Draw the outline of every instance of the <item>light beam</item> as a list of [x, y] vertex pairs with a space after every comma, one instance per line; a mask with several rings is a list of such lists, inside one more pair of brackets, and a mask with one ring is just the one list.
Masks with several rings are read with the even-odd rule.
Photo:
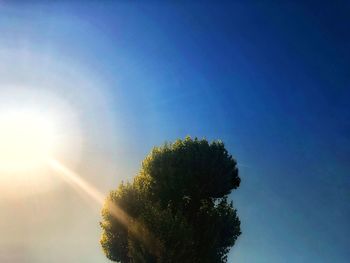
[[[131, 234], [144, 244], [149, 250], [155, 254], [160, 253], [161, 246], [159, 241], [142, 223], [135, 221], [135, 219], [131, 217], [122, 209], [114, 203], [110, 202], [107, 203], [110, 214], [114, 217], [127, 228], [130, 234]], [[71, 185], [79, 188], [80, 189], [95, 201], [98, 205], [103, 206], [106, 200], [103, 194], [92, 185], [87, 182], [78, 174], [72, 171], [66, 167], [57, 160], [53, 159], [49, 159], [48, 162], [50, 166], [63, 180]]]

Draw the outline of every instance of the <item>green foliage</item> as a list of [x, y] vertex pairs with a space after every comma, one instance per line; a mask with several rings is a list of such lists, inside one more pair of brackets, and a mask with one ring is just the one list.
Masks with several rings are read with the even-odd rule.
[[[103, 231], [101, 239], [101, 245], [107, 257], [112, 260], [123, 263], [188, 263], [219, 263], [227, 261], [227, 254], [240, 234], [240, 222], [231, 202], [227, 202], [227, 195], [240, 184], [236, 162], [228, 153], [221, 141], [215, 141], [209, 144], [207, 140], [192, 139], [188, 136], [186, 139], [154, 148], [143, 162], [140, 172], [134, 179], [132, 183], [122, 184], [114, 191], [110, 192], [102, 212], [102, 219], [101, 226]], [[129, 216], [126, 224], [114, 217], [107, 203], [112, 203], [124, 210]]]

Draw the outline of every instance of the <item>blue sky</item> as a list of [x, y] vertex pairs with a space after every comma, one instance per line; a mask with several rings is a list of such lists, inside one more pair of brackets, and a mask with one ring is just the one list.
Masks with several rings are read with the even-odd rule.
[[[90, 1], [85, 3], [63, 1], [59, 4], [14, 4], [2, 3], [0, 9], [1, 56], [7, 58], [9, 62], [1, 66], [0, 73], [22, 70], [11, 78], [25, 86], [30, 74], [32, 83], [43, 86], [47, 59], [54, 72], [50, 74], [68, 82], [78, 74], [80, 79], [74, 87], [67, 85], [50, 87], [51, 91], [77, 108], [85, 143], [82, 147], [80, 164], [75, 167], [82, 173], [89, 170], [85, 177], [106, 193], [123, 179], [130, 178], [137, 172], [140, 162], [153, 146], [188, 135], [222, 140], [239, 163], [242, 186], [231, 195], [242, 221], [242, 235], [231, 252], [229, 262], [348, 262], [350, 255], [348, 248], [350, 232], [349, 178], [350, 132], [349, 86], [350, 50], [349, 20], [350, 4], [343, 1], [331, 4], [313, 4], [264, 2], [205, 4], [179, 2], [139, 4], [135, 2]], [[57, 197], [64, 193], [75, 200], [51, 201], [60, 203], [55, 215], [39, 235], [54, 244], [70, 243], [70, 247], [47, 245], [50, 262], [77, 262], [107, 262], [98, 246], [98, 208], [89, 208], [88, 201], [82, 202], [62, 184], [57, 190]], [[26, 226], [30, 238], [19, 246], [28, 262], [47, 262], [42, 254], [40, 240]], [[86, 219], [83, 227], [77, 227], [69, 242], [58, 234], [57, 218], [61, 218], [68, 229], [78, 226], [82, 216]], [[11, 208], [14, 201], [0, 201], [4, 213], [17, 215]], [[13, 221], [8, 220], [0, 226], [18, 228]], [[16, 241], [9, 242], [0, 239], [9, 249]], [[97, 169], [102, 166], [107, 170], [102, 173]], [[88, 88], [85, 83], [93, 83], [93, 88]], [[90, 167], [95, 160], [100, 166]], [[35, 203], [36, 197], [30, 199]]]

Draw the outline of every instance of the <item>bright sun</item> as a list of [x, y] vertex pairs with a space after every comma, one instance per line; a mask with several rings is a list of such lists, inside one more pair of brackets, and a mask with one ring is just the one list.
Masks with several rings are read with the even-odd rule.
[[51, 157], [56, 143], [55, 140], [55, 132], [53, 120], [47, 116], [43, 112], [23, 111], [16, 111], [12, 112], [0, 113], [0, 172], [22, 172], [32, 170], [38, 168], [46, 163], [47, 159]]

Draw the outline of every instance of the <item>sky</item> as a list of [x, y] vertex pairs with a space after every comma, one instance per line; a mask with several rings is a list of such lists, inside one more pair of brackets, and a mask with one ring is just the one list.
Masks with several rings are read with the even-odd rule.
[[[210, 140], [221, 139], [238, 162], [242, 185], [230, 195], [242, 223], [242, 234], [230, 253], [228, 262], [272, 263], [319, 262], [349, 262], [350, 210], [350, 104], [350, 38], [349, 3], [345, 1], [312, 4], [293, 1], [282, 3], [263, 1], [205, 3], [180, 1], [140, 3], [136, 1], [95, 1], [19, 2], [1, 1], [0, 9], [0, 111], [9, 107], [37, 107], [44, 111], [52, 111], [61, 113], [61, 129], [66, 141], [59, 159], [105, 195], [123, 180], [131, 179], [137, 172], [143, 159], [154, 146], [189, 135]], [[0, 262], [51, 262], [108, 262], [99, 245], [100, 207], [82, 192], [51, 176], [48, 183], [42, 182], [34, 187], [2, 185], [0, 196]]]

